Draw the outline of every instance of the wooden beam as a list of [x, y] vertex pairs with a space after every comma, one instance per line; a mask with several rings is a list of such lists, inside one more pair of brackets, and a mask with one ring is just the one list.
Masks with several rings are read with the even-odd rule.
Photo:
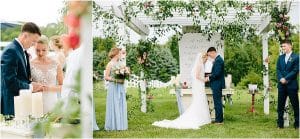
[[271, 20], [271, 17], [268, 15], [264, 15], [266, 16], [263, 16], [258, 28], [257, 27], [257, 32], [255, 33], [259, 34], [266, 33], [270, 31], [272, 29], [270, 24]]
[[[132, 17], [130, 21], [125, 24], [138, 34], [141, 35], [148, 36], [150, 31], [148, 27], [148, 25], [143, 24], [139, 19]], [[123, 12], [125, 8], [124, 7], [120, 5], [118, 6], [114, 4], [112, 7], [114, 12], [116, 16], [120, 18], [125, 19], [124, 12]]]

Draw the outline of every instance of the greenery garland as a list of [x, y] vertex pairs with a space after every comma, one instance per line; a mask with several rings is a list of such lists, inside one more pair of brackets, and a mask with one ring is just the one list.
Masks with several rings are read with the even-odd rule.
[[[93, 3], [93, 9], [94, 19], [93, 21], [97, 23], [100, 18], [103, 22], [103, 28], [105, 36], [109, 36], [121, 41], [123, 37], [118, 34], [117, 35], [118, 23], [128, 23], [131, 19], [136, 17], [140, 14], [144, 14], [149, 17], [158, 22], [159, 24], [150, 26], [155, 28], [156, 35], [161, 36], [166, 32], [173, 30], [177, 33], [181, 34], [180, 33], [181, 26], [175, 23], [173, 24], [162, 24], [166, 19], [174, 17], [174, 13], [176, 12], [183, 16], [190, 18], [192, 18], [194, 26], [200, 26], [200, 32], [208, 35], [208, 41], [214, 33], [221, 33], [222, 38], [225, 39], [231, 40], [236, 42], [240, 42], [254, 35], [254, 27], [246, 22], [250, 17], [253, 13], [257, 12], [261, 14], [267, 14], [271, 12], [276, 5], [276, 0], [264, 1], [257, 1], [253, 2], [243, 1], [236, 1], [232, 0], [215, 2], [212, 0], [208, 1], [204, 1], [192, 0], [188, 2], [184, 1], [160, 0], [155, 3], [152, 1], [146, 0], [140, 1], [136, 1], [124, 0], [121, 6], [125, 8], [124, 10], [125, 18], [120, 18], [114, 15], [113, 9], [106, 10], [102, 9], [99, 5]], [[236, 12], [234, 21], [230, 23], [225, 21], [226, 16], [228, 16], [228, 11], [235, 10]], [[204, 26], [199, 23], [204, 20], [209, 21], [209, 24]]]
[[278, 41], [281, 42], [285, 40], [290, 40], [291, 34], [292, 36], [292, 31], [291, 31], [294, 27], [289, 23], [288, 22], [290, 18], [287, 14], [288, 14], [289, 10], [285, 5], [282, 9], [277, 8], [279, 7], [274, 7], [271, 13], [270, 14], [272, 19], [271, 21], [273, 25], [273, 30]]

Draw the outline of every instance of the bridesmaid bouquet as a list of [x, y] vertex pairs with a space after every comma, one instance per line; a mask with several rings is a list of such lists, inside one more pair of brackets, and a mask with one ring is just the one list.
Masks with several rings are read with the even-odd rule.
[[124, 66], [126, 65], [119, 64], [121, 65], [117, 65], [113, 70], [113, 76], [115, 80], [115, 82], [120, 83], [124, 83], [124, 80], [129, 78], [130, 72], [130, 71], [129, 67]]
[[115, 79], [124, 79], [122, 80], [127, 79], [128, 79], [128, 78], [130, 74], [130, 72], [129, 67], [123, 66], [125, 67], [122, 67], [115, 69], [114, 74], [115, 72]]

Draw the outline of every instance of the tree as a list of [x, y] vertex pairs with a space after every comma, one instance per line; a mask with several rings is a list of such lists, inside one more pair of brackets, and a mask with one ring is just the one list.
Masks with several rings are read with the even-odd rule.
[[3, 42], [7, 41], [7, 42], [11, 41], [15, 38], [17, 38], [21, 31], [21, 26], [17, 26], [13, 28], [9, 28], [3, 29], [1, 27], [1, 41], [5, 41]]
[[50, 37], [56, 35], [60, 35], [66, 33], [67, 33], [67, 29], [63, 22], [59, 22], [57, 23], [50, 23], [45, 26], [46, 27], [41, 27], [41, 30], [42, 34], [48, 37]]
[[147, 80], [159, 80], [165, 82], [169, 81], [171, 76], [177, 74], [178, 72], [178, 68], [176, 60], [172, 55], [171, 50], [167, 47], [163, 47], [159, 45], [156, 44], [148, 50], [147, 51], [147, 59], [144, 64], [141, 65], [138, 61], [139, 53], [140, 52], [136, 49], [143, 49], [141, 53], [143, 54], [144, 50], [148, 47], [144, 48], [143, 47], [141, 42], [137, 45], [132, 45], [127, 47], [127, 64], [131, 69], [134, 74], [139, 75], [140, 72], [142, 67], [140, 66], [144, 65], [143, 69], [145, 73]]
[[93, 39], [93, 64], [94, 78], [97, 79], [100, 77], [101, 78], [103, 77], [105, 68], [108, 62], [109, 62], [108, 53], [112, 47], [116, 44], [114, 40], [110, 38], [102, 38], [96, 37], [94, 38]]

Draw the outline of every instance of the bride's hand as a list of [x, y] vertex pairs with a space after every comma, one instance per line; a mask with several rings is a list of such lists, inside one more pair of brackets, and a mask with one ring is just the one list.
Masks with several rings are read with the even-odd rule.
[[205, 81], [205, 79], [203, 78], [200, 77], [202, 76], [198, 76], [195, 78], [201, 81]]
[[49, 87], [45, 85], [43, 85], [43, 89], [42, 92], [48, 92], [49, 91]]

